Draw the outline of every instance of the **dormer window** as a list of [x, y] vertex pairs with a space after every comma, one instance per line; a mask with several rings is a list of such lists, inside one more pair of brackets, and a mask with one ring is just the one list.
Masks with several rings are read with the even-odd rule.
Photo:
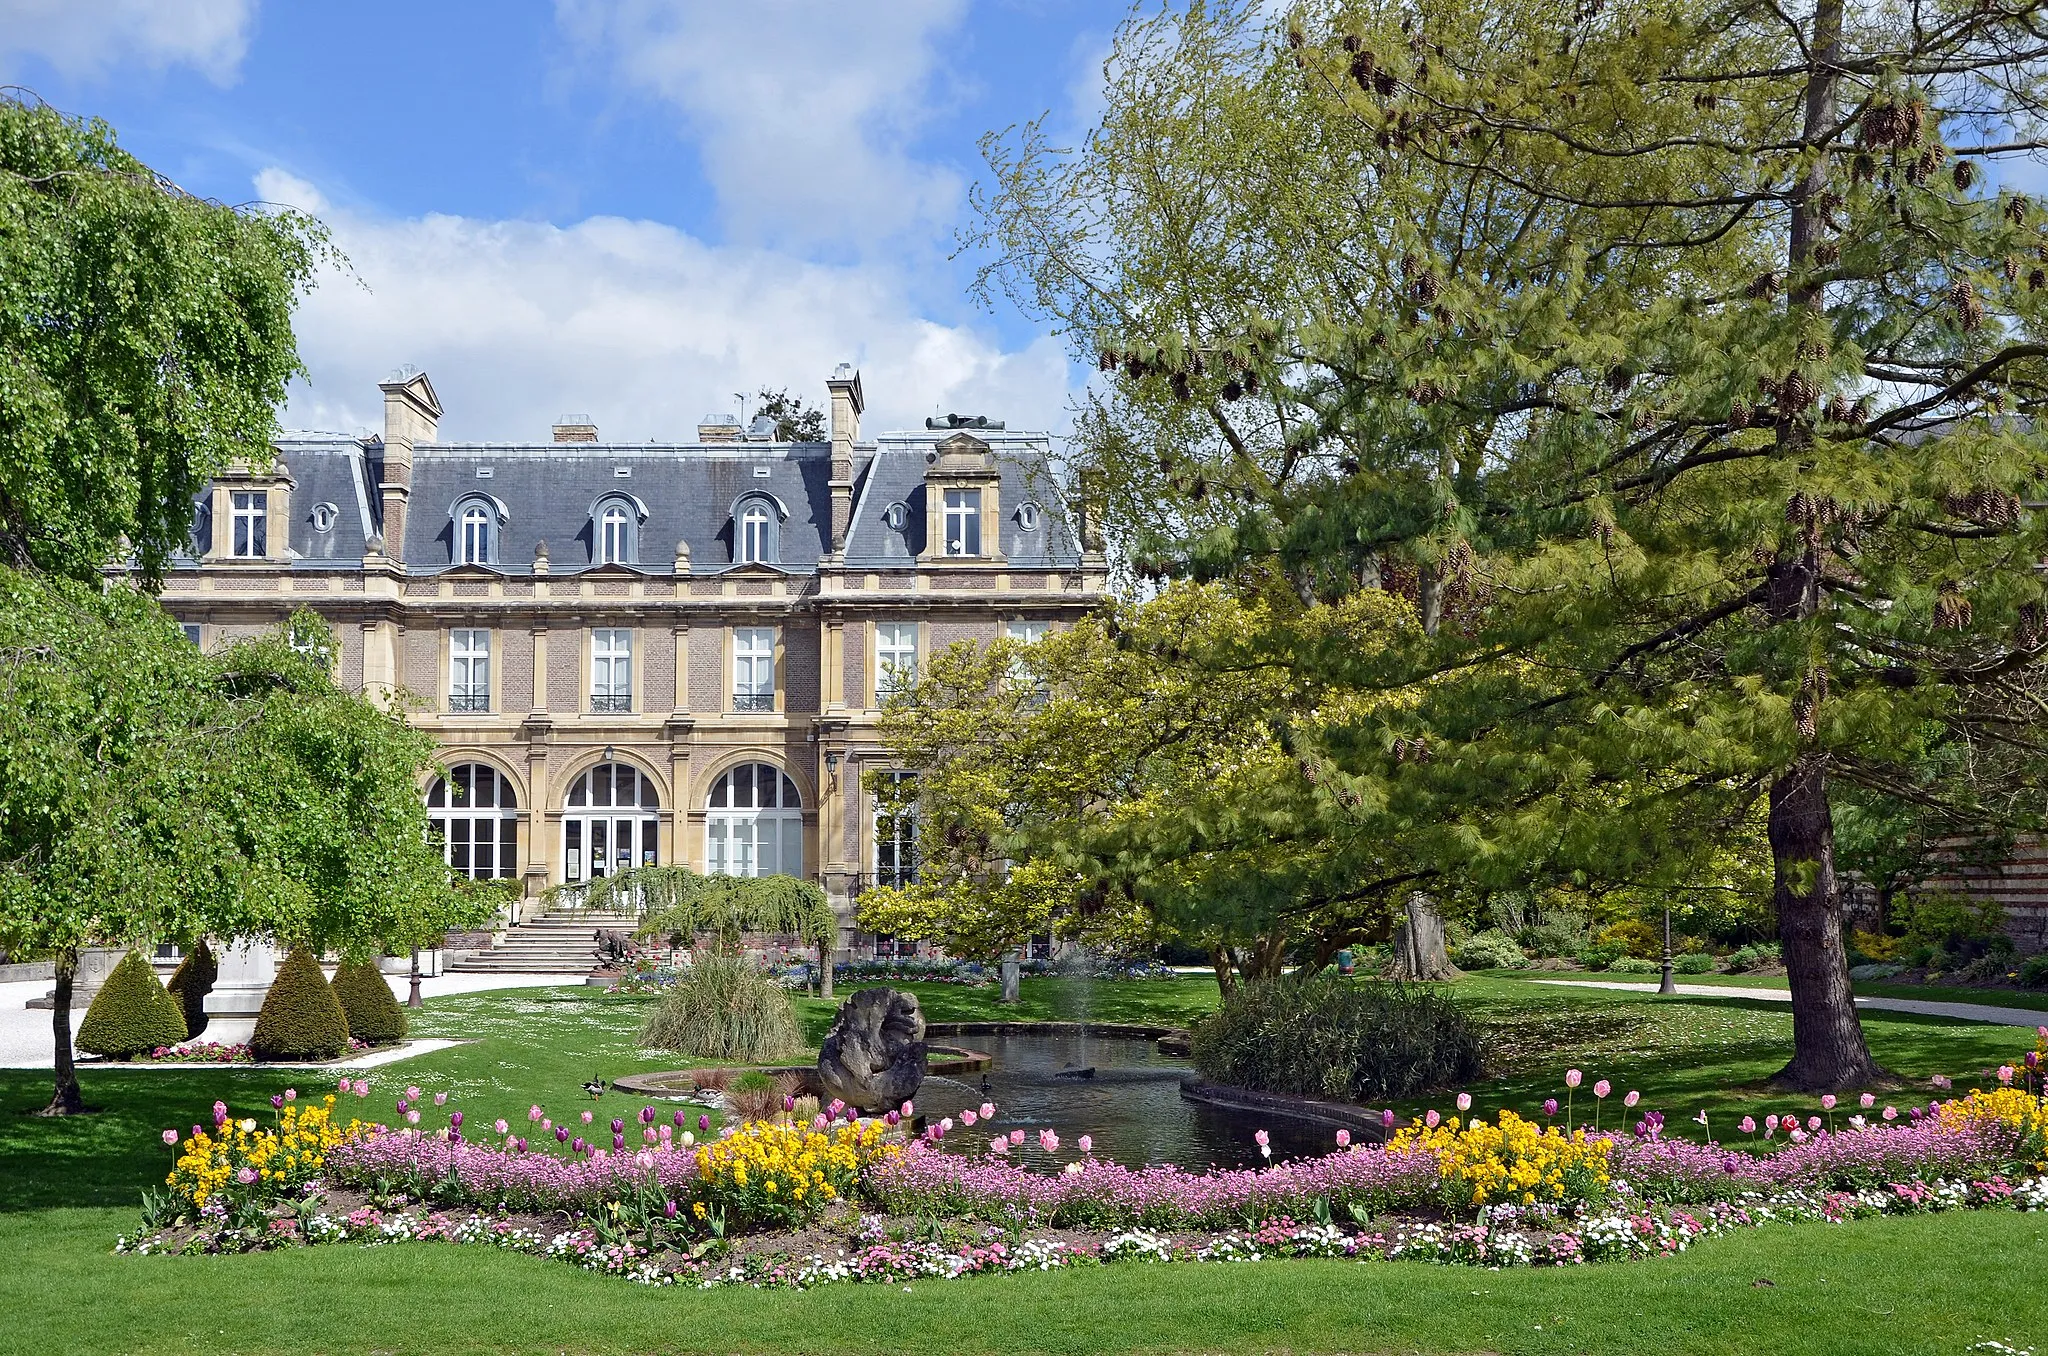
[[646, 518], [645, 506], [633, 496], [613, 492], [600, 498], [591, 508], [591, 557], [594, 564], [635, 564], [638, 558], [638, 527]]
[[1037, 505], [1032, 503], [1026, 503], [1019, 508], [1017, 514], [1017, 521], [1021, 531], [1030, 532], [1037, 530], [1040, 522], [1040, 511]]
[[756, 503], [746, 508], [741, 515], [738, 526], [739, 540], [739, 561], [746, 563], [757, 563], [769, 560], [772, 554], [770, 538], [770, 516], [763, 505]]
[[942, 528], [945, 556], [979, 556], [981, 552], [981, 491], [969, 489], [950, 489], [945, 491]]
[[239, 558], [262, 558], [267, 556], [268, 493], [263, 491], [231, 491], [231, 556]]
[[493, 557], [494, 551], [492, 515], [487, 507], [480, 503], [471, 503], [462, 510], [458, 519], [457, 564], [488, 564]]
[[909, 513], [907, 505], [900, 502], [889, 504], [883, 511], [882, 517], [887, 527], [895, 531], [903, 531], [908, 521]]

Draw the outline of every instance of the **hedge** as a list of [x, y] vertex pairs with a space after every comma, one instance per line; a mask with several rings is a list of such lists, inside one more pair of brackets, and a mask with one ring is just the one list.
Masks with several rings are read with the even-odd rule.
[[304, 947], [291, 949], [264, 999], [251, 1041], [252, 1051], [259, 1060], [316, 1060], [333, 1058], [347, 1049], [349, 1032], [343, 1009], [312, 952]]
[[203, 937], [183, 958], [166, 986], [167, 991], [180, 1007], [185, 1022], [188, 1039], [197, 1039], [206, 1029], [209, 1019], [205, 1010], [205, 999], [218, 978], [218, 963]]
[[332, 982], [332, 988], [343, 1010], [349, 1036], [367, 1044], [387, 1044], [403, 1038], [407, 1029], [406, 1015], [374, 962], [345, 960], [337, 969]]
[[80, 1051], [124, 1060], [181, 1042], [189, 1037], [179, 1005], [158, 981], [152, 966], [137, 950], [130, 950], [120, 961], [91, 1004], [74, 1041]]

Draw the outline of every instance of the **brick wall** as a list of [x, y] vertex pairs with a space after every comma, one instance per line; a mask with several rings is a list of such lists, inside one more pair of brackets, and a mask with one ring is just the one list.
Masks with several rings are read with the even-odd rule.
[[581, 647], [582, 632], [571, 629], [549, 630], [548, 639], [548, 710], [560, 713], [572, 713], [581, 709], [587, 677], [583, 670]]
[[441, 690], [438, 671], [439, 651], [439, 633], [430, 629], [407, 629], [403, 634], [400, 683], [432, 710], [441, 710], [445, 694]]
[[694, 712], [716, 712], [724, 709], [727, 699], [723, 651], [723, 630], [714, 626], [696, 626], [690, 632], [689, 702]]
[[494, 682], [499, 692], [498, 706], [501, 711], [524, 712], [532, 709], [533, 639], [530, 629], [524, 626], [498, 629], [495, 636], [497, 653], [493, 657], [495, 669]]
[[781, 677], [784, 693], [784, 708], [786, 713], [816, 713], [820, 708], [821, 677], [820, 656], [820, 638], [815, 623], [797, 622], [782, 627], [783, 658], [785, 672]]
[[645, 655], [639, 687], [639, 710], [650, 712], [665, 712], [673, 709], [675, 686], [676, 640], [671, 628], [665, 626], [642, 628], [638, 633], [638, 642]]

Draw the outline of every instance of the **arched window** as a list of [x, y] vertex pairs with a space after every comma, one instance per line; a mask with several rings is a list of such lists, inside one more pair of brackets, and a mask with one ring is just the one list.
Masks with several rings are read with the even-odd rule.
[[786, 774], [768, 764], [746, 763], [729, 770], [715, 781], [707, 802], [706, 831], [706, 859], [710, 873], [752, 877], [782, 874], [801, 877], [803, 870], [801, 799], [794, 783]]
[[604, 509], [599, 526], [599, 548], [598, 563], [629, 563], [633, 556], [630, 535], [630, 517], [622, 505], [614, 503]]
[[495, 548], [492, 514], [485, 504], [472, 502], [461, 510], [458, 520], [457, 551], [456, 564], [488, 564], [494, 559]]
[[510, 780], [487, 764], [462, 764], [452, 767], [446, 777], [435, 780], [425, 799], [431, 830], [440, 837], [446, 861], [455, 873], [473, 879], [509, 878], [517, 875], [517, 795]]
[[771, 535], [771, 518], [766, 508], [757, 502], [748, 506], [739, 519], [739, 561], [745, 563], [772, 561], [774, 554]]
[[659, 791], [652, 779], [632, 765], [607, 761], [589, 769], [571, 785], [563, 806], [564, 881], [577, 882], [603, 876], [635, 866], [658, 864]]

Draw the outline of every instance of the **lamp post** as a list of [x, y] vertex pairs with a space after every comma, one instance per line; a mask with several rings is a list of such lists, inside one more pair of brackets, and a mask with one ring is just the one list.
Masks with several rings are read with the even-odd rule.
[[1663, 943], [1660, 983], [1658, 993], [1666, 995], [1676, 994], [1674, 976], [1670, 911], [1668, 907], [1663, 911]]
[[418, 1009], [422, 1006], [421, 987], [421, 975], [419, 965], [419, 950], [415, 946], [411, 952], [411, 963], [409, 979], [409, 992], [407, 1003], [408, 1008]]

